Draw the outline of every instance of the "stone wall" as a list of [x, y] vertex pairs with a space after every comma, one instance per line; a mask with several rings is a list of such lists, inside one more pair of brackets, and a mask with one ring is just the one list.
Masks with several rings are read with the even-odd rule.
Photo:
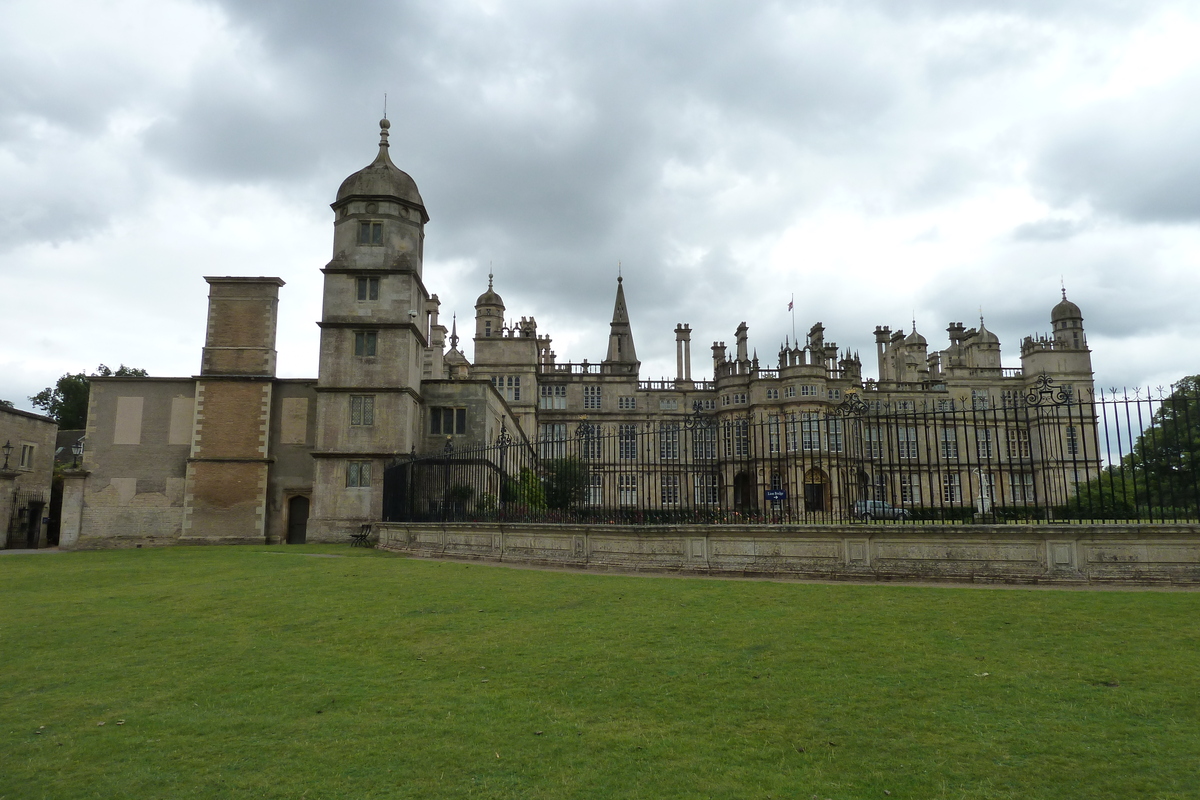
[[963, 581], [967, 582], [1071, 584], [1105, 582], [1200, 584], [1200, 525], [1021, 526], [863, 525], [754, 527], [750, 526], [671, 526], [653, 527], [478, 523], [425, 524], [379, 523], [375, 528], [381, 548], [424, 556], [475, 559], [588, 569], [836, 579]]
[[79, 475], [87, 475], [77, 491], [64, 492], [63, 517], [68, 533], [60, 533], [60, 548], [117, 547], [172, 543], [181, 536], [186, 477], [194, 414], [195, 380], [188, 378], [108, 378], [92, 378], [84, 454]]

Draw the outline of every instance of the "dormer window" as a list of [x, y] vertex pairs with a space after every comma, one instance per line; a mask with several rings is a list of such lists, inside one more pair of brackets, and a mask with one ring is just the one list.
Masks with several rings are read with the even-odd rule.
[[376, 221], [360, 221], [358, 243], [361, 245], [383, 245], [382, 226], [382, 222]]

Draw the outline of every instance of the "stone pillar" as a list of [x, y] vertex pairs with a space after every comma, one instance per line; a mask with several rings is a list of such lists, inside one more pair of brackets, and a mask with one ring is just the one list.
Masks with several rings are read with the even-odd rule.
[[9, 547], [8, 536], [8, 530], [13, 510], [13, 501], [15, 489], [15, 480], [20, 474], [17, 470], [0, 470], [0, 549]]
[[680, 323], [675, 329], [676, 339], [676, 359], [677, 363], [676, 382], [684, 381], [683, 334], [683, 327]]
[[690, 326], [686, 324], [683, 325], [684, 361], [684, 380], [690, 383], [692, 381], [691, 374], [690, 337]]
[[63, 494], [60, 521], [59, 549], [75, 549], [81, 532], [86, 482], [89, 471], [79, 469], [77, 470], [66, 470], [63, 474]]
[[681, 323], [675, 328], [677, 356], [677, 376], [675, 382], [676, 388], [687, 389], [693, 388], [691, 376], [690, 339], [690, 326]]

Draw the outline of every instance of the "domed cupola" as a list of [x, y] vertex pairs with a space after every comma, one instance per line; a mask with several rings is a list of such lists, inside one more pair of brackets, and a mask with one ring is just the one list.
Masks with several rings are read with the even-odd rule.
[[1000, 342], [997, 336], [985, 327], [982, 316], [979, 328], [973, 340], [977, 344], [982, 344], [999, 346]]
[[1051, 311], [1052, 329], [1057, 348], [1064, 349], [1087, 349], [1087, 343], [1083, 325], [1083, 319], [1081, 311], [1077, 305], [1066, 299], [1065, 286], [1062, 290], [1062, 299]]
[[1054, 306], [1051, 312], [1051, 321], [1055, 328], [1059, 327], [1058, 323], [1070, 320], [1077, 320], [1081, 322], [1083, 320], [1081, 311], [1077, 305], [1066, 299], [1065, 288], [1062, 291], [1062, 298], [1060, 302]]
[[502, 311], [505, 307], [502, 298], [493, 290], [493, 275], [489, 274], [489, 282], [487, 290], [477, 298], [475, 306], [477, 309], [484, 306], [488, 306], [499, 307]]
[[371, 164], [346, 178], [339, 187], [335, 202], [331, 205], [335, 210], [354, 199], [363, 200], [396, 200], [420, 212], [422, 224], [428, 222], [429, 218], [416, 184], [412, 177], [394, 165], [389, 154], [388, 132], [391, 122], [385, 118], [380, 121], [380, 138], [378, 155]]
[[489, 281], [487, 290], [479, 296], [475, 305], [476, 313], [476, 338], [488, 338], [499, 337], [502, 333], [505, 307], [501, 296], [493, 290], [493, 275], [489, 272]]
[[928, 343], [925, 337], [916, 330], [915, 321], [912, 330], [910, 334], [904, 338], [903, 343], [906, 347], [918, 347], [922, 348], [927, 347]]

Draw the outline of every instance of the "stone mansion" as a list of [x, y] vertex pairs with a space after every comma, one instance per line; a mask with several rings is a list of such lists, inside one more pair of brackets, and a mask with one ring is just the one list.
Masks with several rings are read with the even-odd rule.
[[[891, 413], [1002, 409], [1017, 403], [1041, 376], [1074, 396], [1091, 392], [1093, 378], [1082, 313], [1065, 295], [1049, 310], [1052, 332], [1022, 341], [1019, 366], [1002, 366], [1000, 341], [981, 321], [976, 329], [952, 322], [947, 347], [937, 350], [919, 332], [875, 328], [877, 376], [865, 377], [859, 355], [839, 348], [817, 322], [800, 342], [786, 342], [769, 364], [752, 357], [747, 324], [737, 327], [731, 348], [719, 341], [711, 344], [712, 380], [693, 380], [690, 325], [676, 326], [676, 379], [643, 381], [622, 281], [618, 277], [607, 350], [598, 362], [561, 363], [532, 315], [513, 320], [491, 279], [475, 305], [473, 362], [462, 352], [457, 327], [447, 329], [423, 273], [425, 226], [430, 218], [414, 180], [392, 163], [384, 119], [376, 159], [341, 183], [333, 203], [333, 257], [325, 266], [318, 375], [304, 380], [275, 377], [278, 277], [209, 277], [208, 321], [199, 375], [179, 378], [93, 378], [82, 469], [67, 475], [60, 543], [65, 547], [104, 547], [162, 543], [342, 541], [362, 525], [383, 519], [385, 471], [391, 464], [447, 448], [485, 447], [505, 435], [522, 447], [554, 456], [583, 422], [616, 435], [642, 425], [670, 429], [700, 415], [718, 426], [744, 419], [801, 420], [806, 452], [847, 451], [849, 432], [830, 422], [813, 438], [817, 422], [848, 402]], [[747, 467], [705, 485], [682, 483], [706, 502], [733, 507], [757, 505], [771, 478]], [[813, 508], [848, 502], [828, 469], [807, 465], [794, 492]], [[947, 490], [947, 477], [923, 477], [904, 492], [860, 468], [861, 480], [898, 505]], [[619, 504], [622, 496], [606, 487], [628, 479], [597, 470], [589, 502]], [[1027, 479], [1013, 472], [989, 491], [1019, 493]], [[1056, 430], [1067, 452], [1087, 430]], [[995, 438], [1028, 436], [999, 423]]]

